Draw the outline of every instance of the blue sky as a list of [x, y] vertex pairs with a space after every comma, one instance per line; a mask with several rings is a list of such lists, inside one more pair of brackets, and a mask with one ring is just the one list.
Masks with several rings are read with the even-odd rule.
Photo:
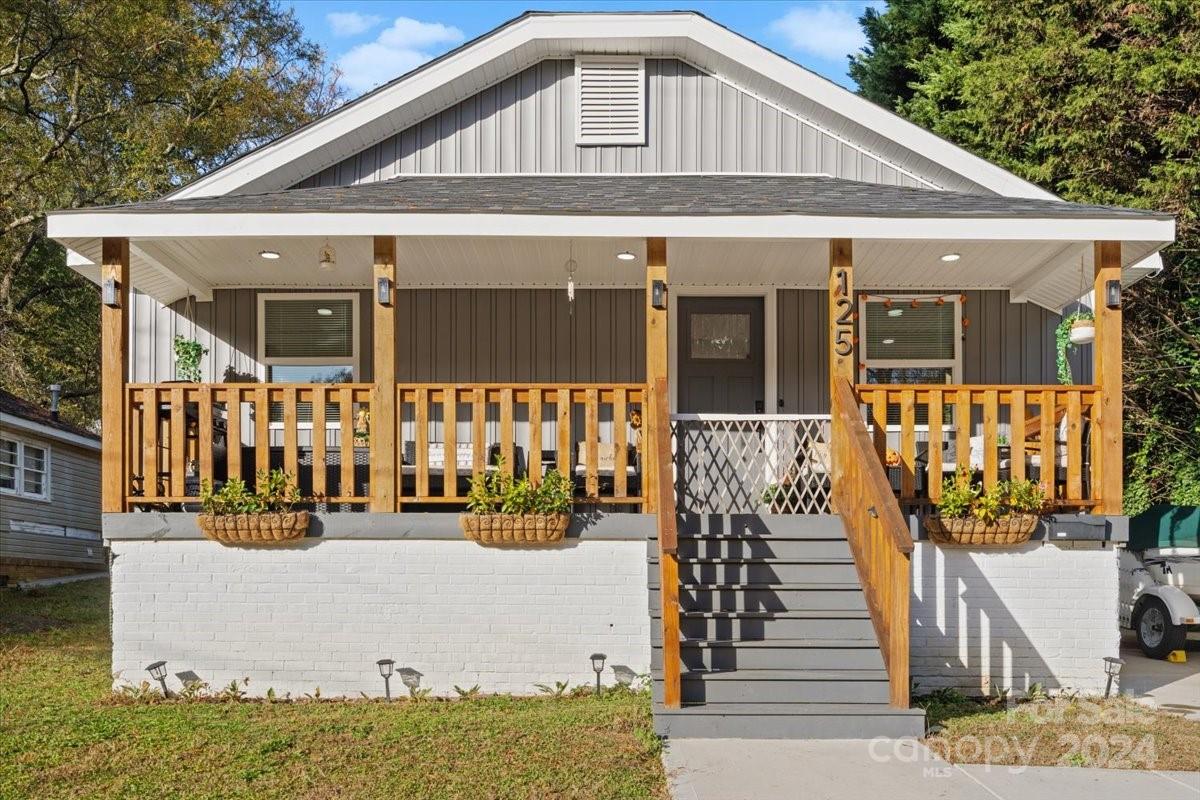
[[847, 75], [847, 54], [857, 50], [864, 42], [857, 20], [867, 2], [852, 0], [841, 2], [812, 2], [780, 0], [776, 2], [688, 2], [681, 0], [658, 2], [568, 2], [509, 2], [505, 0], [475, 0], [471, 2], [407, 2], [392, 0], [292, 0], [291, 4], [309, 37], [321, 43], [343, 71], [342, 84], [352, 98], [532, 8], [560, 10], [657, 10], [693, 9], [843, 85], [854, 88]]

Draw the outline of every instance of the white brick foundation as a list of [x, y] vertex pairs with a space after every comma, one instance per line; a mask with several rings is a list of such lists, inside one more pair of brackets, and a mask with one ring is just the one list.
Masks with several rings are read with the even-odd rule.
[[918, 542], [913, 555], [913, 596], [911, 600], [911, 672], [919, 693], [950, 686], [974, 695], [999, 687], [1022, 692], [1039, 682], [1048, 690], [1076, 690], [1086, 694], [1104, 691], [1103, 657], [1119, 655], [1117, 554], [1113, 546], [1083, 543], [1074, 546], [1034, 543], [1015, 550], [984, 552], [941, 548]]
[[[627, 665], [639, 674], [649, 672], [650, 648], [645, 541], [584, 540], [552, 549], [490, 549], [463, 540], [331, 540], [295, 547], [251, 549], [229, 548], [204, 540], [114, 541], [112, 574], [113, 668], [123, 682], [146, 680], [145, 664], [165, 658], [172, 688], [179, 686], [174, 674], [189, 670], [215, 687], [248, 676], [250, 694], [321, 691], [323, 696], [383, 694], [375, 660], [388, 657], [423, 674], [422, 684], [443, 695], [478, 683], [487, 692], [535, 693], [534, 684], [569, 679], [573, 684], [595, 681], [587, 657], [596, 650], [607, 654], [609, 665]], [[393, 693], [405, 690], [394, 677]]]

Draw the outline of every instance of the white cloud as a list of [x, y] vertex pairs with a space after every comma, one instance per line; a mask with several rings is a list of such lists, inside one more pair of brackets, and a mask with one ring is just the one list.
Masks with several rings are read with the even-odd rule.
[[857, 4], [846, 4], [830, 2], [821, 2], [794, 7], [770, 24], [770, 32], [785, 38], [794, 49], [819, 58], [833, 60], [843, 59], [866, 44], [866, 38], [858, 21], [862, 8]]
[[330, 26], [334, 35], [339, 37], [359, 35], [375, 27], [384, 19], [380, 16], [362, 14], [355, 12], [331, 12], [326, 15], [326, 21]]
[[465, 36], [458, 28], [438, 23], [428, 23], [400, 16], [373, 41], [354, 47], [338, 59], [338, 66], [342, 73], [341, 83], [354, 94], [361, 93], [392, 79], [435, 57], [445, 46], [461, 42]]

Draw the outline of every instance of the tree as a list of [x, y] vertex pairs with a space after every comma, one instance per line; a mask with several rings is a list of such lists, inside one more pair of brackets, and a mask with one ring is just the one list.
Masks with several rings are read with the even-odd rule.
[[914, 95], [911, 86], [919, 77], [911, 65], [935, 47], [945, 47], [950, 41], [940, 32], [947, 0], [902, 0], [891, 3], [884, 13], [873, 7], [867, 7], [859, 20], [869, 43], [862, 51], [849, 57], [849, 76], [858, 85], [861, 96], [892, 110]]
[[[1127, 291], [1124, 307], [1125, 331], [1127, 511], [1136, 512], [1151, 502], [1200, 503], [1200, 124], [1200, 6], [1193, 0], [1012, 0], [1002, 5], [986, 0], [945, 0], [941, 27], [944, 43], [933, 42], [901, 65], [869, 51], [860, 60], [909, 83], [912, 93], [894, 104], [900, 114], [1070, 200], [1165, 210], [1178, 216], [1177, 243], [1163, 251], [1164, 274], [1143, 280]], [[921, 2], [892, 2], [875, 23], [882, 30], [896, 30]]]
[[0, 385], [34, 400], [43, 400], [46, 382], [64, 382], [67, 397], [86, 400], [63, 411], [81, 422], [97, 417], [98, 307], [95, 288], [66, 267], [64, 249], [44, 238], [44, 216], [49, 210], [129, 202], [159, 195], [328, 110], [341, 96], [321, 49], [303, 38], [298, 21], [271, 0], [0, 0], [0, 279]]

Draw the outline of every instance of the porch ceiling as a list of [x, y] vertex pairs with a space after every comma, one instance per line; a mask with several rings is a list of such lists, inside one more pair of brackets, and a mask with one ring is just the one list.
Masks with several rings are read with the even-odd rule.
[[[167, 303], [191, 294], [207, 300], [215, 288], [369, 288], [372, 274], [372, 241], [367, 236], [301, 237], [245, 237], [131, 240], [131, 268], [134, 287]], [[1028, 300], [1056, 311], [1079, 297], [1081, 284], [1091, 286], [1092, 242], [864, 239], [855, 241], [856, 284], [864, 288], [894, 291], [1008, 289], [1015, 300]], [[644, 285], [645, 239], [629, 237], [584, 238], [423, 236], [401, 238], [397, 252], [397, 283], [404, 287], [564, 287], [567, 277], [565, 264], [573, 249], [578, 287], [636, 287]], [[670, 238], [667, 245], [672, 284], [721, 287], [825, 288], [828, 274], [828, 239], [718, 239]], [[75, 268], [94, 278], [101, 240], [83, 239], [68, 243], [86, 261]], [[1125, 242], [1126, 279], [1141, 277], [1135, 263], [1158, 249], [1154, 242]], [[336, 249], [337, 267], [329, 272], [318, 269], [318, 251], [327, 240]], [[279, 260], [265, 260], [258, 254], [265, 249], [279, 252]], [[951, 264], [940, 260], [948, 252], [962, 256]], [[625, 262], [615, 256], [625, 250], [637, 257]]]

